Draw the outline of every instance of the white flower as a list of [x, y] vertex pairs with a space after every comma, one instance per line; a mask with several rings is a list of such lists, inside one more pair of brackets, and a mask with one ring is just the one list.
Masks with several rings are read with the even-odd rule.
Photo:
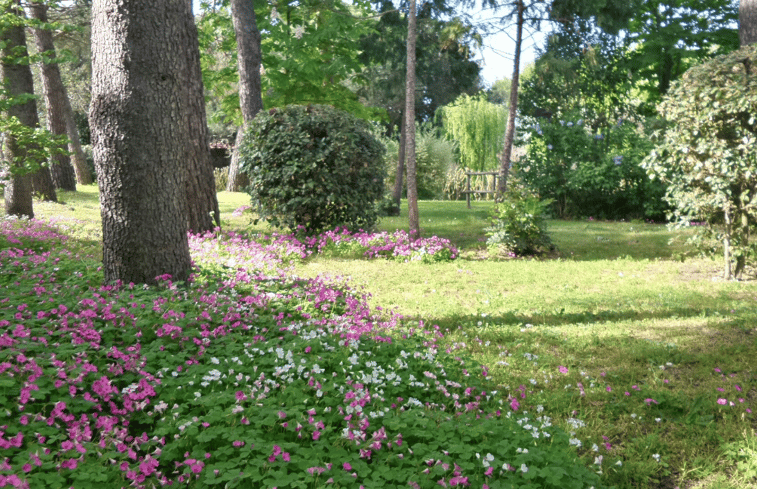
[[529, 472], [527, 471], [529, 470], [528, 467], [524, 464], [522, 464], [520, 468], [523, 473]]
[[660, 460], [660, 455], [658, 454], [653, 454], [652, 456], [659, 464]]

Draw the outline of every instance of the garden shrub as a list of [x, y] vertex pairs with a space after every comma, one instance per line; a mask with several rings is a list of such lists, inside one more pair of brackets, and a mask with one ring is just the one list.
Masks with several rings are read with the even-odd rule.
[[757, 185], [755, 178], [757, 171], [757, 46], [751, 45], [692, 68], [673, 85], [658, 109], [661, 115], [669, 121], [668, 126], [658, 132], [659, 144], [643, 163], [650, 174], [667, 184], [666, 200], [674, 207], [670, 217], [680, 225], [688, 225], [693, 221], [706, 222], [708, 226], [700, 226], [693, 240], [703, 251], [712, 252], [723, 250], [726, 278], [738, 277], [756, 250], [749, 237], [757, 221]]
[[579, 119], [575, 121], [541, 121], [532, 125], [528, 132], [528, 146], [526, 159], [517, 167], [517, 173], [522, 182], [534, 190], [540, 197], [552, 199], [552, 210], [556, 217], [590, 217], [612, 219], [637, 218], [664, 219], [664, 206], [661, 199], [665, 189], [660, 183], [651, 181], [640, 164], [652, 147], [650, 140], [636, 124], [621, 119], [594, 132]]
[[487, 243], [490, 254], [496, 256], [503, 254], [513, 256], [535, 255], [550, 251], [553, 247], [546, 228], [546, 213], [552, 201], [543, 200], [529, 191], [517, 186], [511, 185], [503, 201], [498, 204], [494, 211], [494, 225], [487, 229], [488, 238]]
[[378, 219], [377, 201], [383, 197], [385, 170], [382, 164], [384, 147], [373, 134], [368, 123], [347, 113], [329, 106], [318, 105], [304, 106], [293, 105], [259, 114], [251, 123], [240, 148], [242, 169], [250, 178], [249, 192], [261, 218], [278, 227], [287, 227], [292, 230], [301, 229], [308, 233], [341, 226], [354, 230], [371, 228]]
[[[436, 130], [428, 124], [422, 124], [417, 127], [416, 134], [416, 161], [418, 198], [426, 200], [441, 199], [444, 195], [444, 187], [447, 173], [455, 164], [455, 143], [444, 138], [437, 134]], [[399, 143], [395, 141], [386, 142], [387, 150], [387, 157], [386, 161], [388, 181], [393, 183], [396, 179], [397, 162], [399, 147]], [[403, 194], [406, 194], [407, 180], [403, 178]]]

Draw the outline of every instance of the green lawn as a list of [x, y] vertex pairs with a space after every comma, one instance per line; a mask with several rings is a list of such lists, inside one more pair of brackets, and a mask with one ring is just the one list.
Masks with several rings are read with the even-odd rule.
[[[689, 488], [745, 488], [757, 486], [757, 421], [751, 410], [757, 409], [757, 290], [756, 281], [725, 282], [720, 279], [720, 262], [707, 259], [676, 260], [684, 251], [685, 232], [672, 232], [663, 225], [632, 222], [549, 221], [549, 231], [559, 251], [554, 258], [487, 261], [484, 230], [492, 203], [477, 202], [468, 210], [464, 202], [420, 202], [422, 234], [447, 237], [461, 249], [461, 259], [432, 265], [388, 261], [314, 257], [298, 264], [293, 272], [301, 276], [332, 275], [347, 276], [372, 294], [372, 305], [401, 314], [409, 326], [418, 321], [438, 325], [447, 348], [488, 366], [491, 378], [500, 385], [528, 390], [528, 410], [541, 410], [583, 442], [579, 450], [590, 465], [600, 456], [619, 461], [604, 469], [604, 482], [618, 487]], [[96, 187], [81, 187], [79, 193], [60, 192], [61, 204], [35, 203], [35, 214], [63, 225], [86, 246], [97, 246], [100, 233]], [[250, 202], [246, 194], [218, 194], [225, 228], [264, 231], [265, 226], [250, 227], [250, 213], [232, 217], [232, 211]], [[390, 231], [406, 227], [407, 217], [383, 219], [378, 228]]]

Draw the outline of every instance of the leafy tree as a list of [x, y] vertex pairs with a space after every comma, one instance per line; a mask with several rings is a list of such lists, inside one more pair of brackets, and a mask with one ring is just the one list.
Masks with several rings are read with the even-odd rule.
[[291, 105], [284, 108], [262, 112], [252, 121], [241, 146], [242, 169], [250, 178], [249, 191], [261, 217], [276, 226], [287, 227], [293, 230], [303, 229], [308, 233], [344, 226], [354, 231], [360, 228], [368, 229], [376, 222], [378, 215], [375, 203], [383, 197], [384, 168], [382, 163], [384, 148], [372, 133], [370, 125], [348, 113], [329, 106], [315, 105], [309, 106]]
[[34, 95], [33, 78], [29, 65], [30, 59], [28, 53], [24, 29], [26, 22], [18, 0], [1, 0], [0, 5], [0, 32], [2, 48], [0, 64], [3, 84], [0, 94], [0, 107], [5, 113], [6, 117], [0, 118], [0, 130], [5, 136], [4, 159], [7, 159], [8, 182], [5, 186], [5, 212], [11, 215], [33, 217], [32, 191], [40, 191], [45, 199], [53, 201], [57, 200], [50, 173], [42, 164], [61, 142], [45, 131], [40, 130]]
[[560, 23], [556, 32], [547, 39], [547, 44], [531, 70], [525, 75], [519, 98], [519, 110], [521, 115], [536, 118], [556, 120], [582, 119], [595, 133], [612, 125], [619, 119], [633, 117], [636, 111], [630, 94], [632, 87], [627, 71], [623, 66], [626, 54], [625, 48], [618, 37], [606, 33], [592, 22], [577, 19], [572, 23]]
[[140, 283], [154, 283], [159, 275], [170, 274], [174, 280], [187, 280], [191, 269], [187, 234], [186, 163], [187, 148], [191, 143], [187, 120], [195, 115], [189, 113], [184, 82], [190, 70], [187, 50], [192, 40], [187, 25], [191, 10], [188, 0], [94, 0], [92, 8], [92, 66], [93, 74], [90, 118], [99, 186], [103, 229], [103, 267], [105, 282], [118, 281]]
[[511, 80], [504, 78], [495, 81], [491, 87], [486, 92], [487, 99], [490, 103], [507, 106], [510, 96]]
[[[425, 2], [417, 8], [416, 22], [417, 38], [415, 55], [416, 65], [415, 121], [420, 122], [432, 120], [438, 108], [451, 103], [463, 93], [473, 95], [480, 90], [480, 67], [474, 60], [474, 48], [481, 45], [481, 36], [465, 18], [455, 16], [449, 2]], [[392, 1], [385, 0], [373, 3], [381, 16], [372, 29], [360, 39], [362, 77], [371, 82], [358, 87], [358, 93], [366, 105], [380, 107], [388, 114], [387, 133], [391, 133], [403, 124], [405, 104], [406, 71], [408, 16], [402, 14], [407, 8], [397, 9]]]
[[[52, 134], [68, 136], [67, 117], [71, 117], [71, 110], [66, 90], [63, 84], [58, 64], [52, 31], [53, 25], [49, 24], [47, 13], [49, 6], [41, 0], [30, 2], [29, 9], [32, 18], [36, 21], [33, 31], [37, 49], [40, 54], [40, 75], [45, 103], [47, 128]], [[62, 189], [72, 191], [76, 190], [77, 171], [80, 180], [87, 180], [89, 173], [85, 162], [80, 159], [76, 160], [79, 166], [75, 170], [71, 163], [71, 158], [67, 152], [61, 151], [55, 154], [50, 161], [51, 174], [56, 187]], [[69, 145], [64, 143], [65, 148]]]
[[[261, 90], [264, 108], [280, 107], [290, 104], [329, 104], [365, 118], [375, 118], [379, 113], [364, 106], [346, 84], [355, 80], [361, 68], [358, 58], [359, 47], [355, 41], [370, 28], [364, 18], [369, 11], [366, 4], [359, 2], [348, 5], [340, 0], [319, 1], [278, 0], [255, 5], [256, 24], [259, 30], [266, 33], [261, 39]], [[237, 86], [239, 80], [235, 32], [233, 28], [229, 0], [202, 1], [202, 12], [198, 22], [203, 63], [203, 76], [213, 110], [210, 120], [237, 127], [243, 123]]]
[[504, 107], [487, 101], [481, 97], [471, 97], [463, 94], [452, 104], [442, 108], [441, 112], [444, 129], [448, 137], [457, 142], [461, 161], [464, 167], [478, 171], [492, 170], [497, 167], [497, 155], [501, 151], [507, 118], [507, 113]]
[[714, 238], [722, 243], [724, 259], [724, 278], [740, 277], [748, 261], [754, 257], [755, 244], [749, 240], [757, 219], [757, 67], [757, 46], [750, 45], [692, 68], [673, 86], [658, 108], [660, 115], [669, 121], [669, 125], [659, 135], [660, 141], [645, 163], [650, 174], [668, 184], [667, 200], [674, 206], [673, 218], [683, 226], [695, 221], [705, 221], [708, 225], [699, 228], [696, 239], [712, 252], [716, 247], [705, 238]]
[[629, 22], [626, 41], [631, 48], [629, 68], [640, 87], [647, 92], [649, 105], [653, 105], [668, 91], [670, 84], [690, 68], [714, 54], [724, 54], [738, 47], [738, 33], [733, 27], [738, 19], [737, 6], [733, 0], [647, 0], [639, 4]]

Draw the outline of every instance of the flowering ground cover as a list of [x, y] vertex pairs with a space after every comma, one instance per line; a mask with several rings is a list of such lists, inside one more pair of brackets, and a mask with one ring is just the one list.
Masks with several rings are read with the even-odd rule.
[[[102, 289], [95, 239], [98, 222], [86, 209], [96, 209], [96, 195], [88, 188], [64, 197], [70, 205], [34, 204], [40, 216], [54, 216], [59, 233], [11, 233], [21, 244], [0, 239], [0, 247], [33, 250], [0, 266], [0, 319], [12, 316], [3, 332], [16, 342], [53, 333], [64, 348], [33, 346], [22, 365], [15, 350], [1, 360], [21, 370], [0, 372], [0, 400], [6, 413], [0, 457], [6, 486], [31, 480], [31, 487], [114, 487], [159, 484], [163, 476], [177, 486], [298, 487], [436, 487], [441, 486], [546, 487], [565, 470], [563, 486], [633, 488], [753, 488], [757, 483], [757, 440], [754, 410], [757, 406], [757, 281], [713, 282], [719, 265], [706, 260], [680, 259], [682, 248], [666, 244], [681, 235], [654, 224], [595, 221], [550, 221], [548, 226], [562, 258], [554, 260], [483, 261], [487, 203], [476, 203], [472, 212], [459, 202], [421, 202], [423, 234], [450, 237], [458, 247], [459, 258], [430, 263], [402, 258], [368, 259], [351, 237], [311, 241], [266, 235], [267, 230], [248, 226], [249, 216], [232, 216], [247, 197], [219, 193], [226, 233], [191, 238], [197, 272], [191, 285], [165, 283], [159, 289]], [[20, 425], [17, 381], [32, 374], [21, 366], [52, 352], [65, 364], [65, 378], [37, 382], [24, 409], [42, 411], [46, 421]], [[86, 389], [115, 424], [104, 450], [97, 446], [109, 425], [98, 425], [82, 398]], [[60, 416], [72, 414], [91, 441], [73, 441], [76, 434], [59, 415], [48, 425], [58, 401], [67, 403]], [[90, 322], [101, 337], [95, 348], [89, 335], [73, 337], [73, 326]], [[100, 400], [93, 384], [104, 375], [112, 382], [111, 401]], [[406, 215], [381, 221], [380, 230], [390, 236], [407, 223]], [[130, 386], [135, 386], [131, 406], [150, 400], [141, 411], [120, 415], [111, 409], [125, 409]], [[38, 446], [37, 434], [48, 438], [39, 449], [40, 465], [23, 450]], [[29, 338], [12, 336], [18, 322], [30, 325]], [[144, 378], [155, 394], [139, 384], [142, 369], [155, 379]]]
[[95, 257], [69, 252], [66, 235], [43, 223], [4, 220], [0, 226], [0, 406], [6, 415], [0, 425], [0, 487], [156, 487], [164, 485], [195, 487], [420, 487], [455, 486], [488, 487], [600, 487], [596, 469], [578, 463], [569, 434], [554, 425], [545, 413], [524, 411], [525, 389], [502, 390], [487, 379], [488, 370], [462, 353], [441, 348], [439, 328], [405, 325], [400, 318], [371, 308], [366, 294], [344, 281], [295, 277], [289, 267], [289, 257], [302, 255], [303, 247], [287, 239], [250, 240], [233, 233], [191, 237], [197, 272], [188, 284], [176, 284], [164, 276], [160, 287], [102, 284]]

